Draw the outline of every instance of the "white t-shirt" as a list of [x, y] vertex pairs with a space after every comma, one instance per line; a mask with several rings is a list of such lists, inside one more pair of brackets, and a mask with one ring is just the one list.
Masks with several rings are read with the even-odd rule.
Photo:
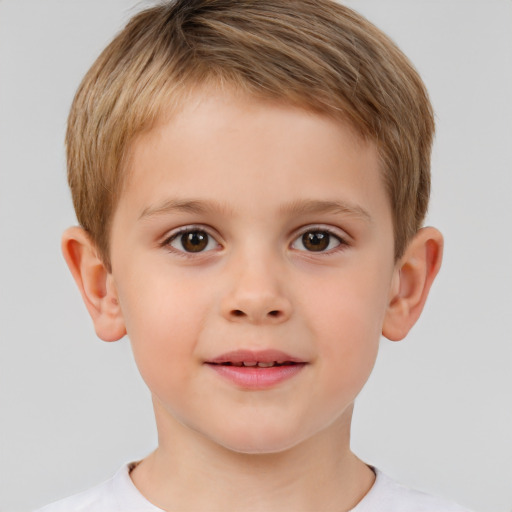
[[[111, 479], [91, 489], [81, 493], [48, 505], [34, 512], [162, 512], [164, 511], [147, 501], [134, 485], [129, 475], [132, 465], [125, 465]], [[402, 486], [398, 484], [378, 470], [374, 468], [376, 475], [375, 483], [363, 499], [349, 512], [470, 512], [455, 504]]]

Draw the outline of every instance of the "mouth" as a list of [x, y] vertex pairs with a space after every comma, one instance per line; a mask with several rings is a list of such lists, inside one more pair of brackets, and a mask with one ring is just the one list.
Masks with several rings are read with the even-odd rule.
[[302, 360], [279, 351], [272, 350], [260, 351], [252, 351], [242, 350], [227, 353], [204, 363], [217, 373], [216, 374], [236, 385], [237, 387], [248, 390], [261, 390], [274, 387], [286, 380], [298, 375], [308, 363]]
[[279, 362], [279, 361], [266, 362], [260, 361], [245, 361], [241, 362], [233, 362], [211, 363], [208, 364], [219, 364], [223, 366], [245, 367], [252, 368], [266, 368], [286, 366], [292, 365], [303, 364], [298, 362], [288, 361]]
[[272, 349], [254, 351], [252, 350], [238, 350], [225, 353], [206, 362], [207, 364], [242, 367], [253, 367], [266, 368], [270, 367], [300, 364], [305, 364], [306, 361], [281, 351]]

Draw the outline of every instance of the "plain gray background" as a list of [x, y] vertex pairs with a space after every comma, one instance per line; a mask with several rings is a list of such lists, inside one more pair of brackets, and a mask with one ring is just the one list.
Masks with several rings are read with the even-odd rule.
[[[394, 344], [384, 340], [375, 371], [357, 402], [352, 447], [363, 458], [404, 483], [451, 498], [479, 512], [510, 512], [512, 508], [512, 228], [512, 2], [508, 0], [385, 0], [356, 0], [348, 2], [390, 35], [417, 66], [428, 87], [437, 115], [437, 133], [433, 161], [433, 194], [428, 223], [439, 227], [447, 238], [444, 265], [424, 313], [406, 341]], [[143, 457], [157, 444], [149, 394], [136, 371], [127, 340], [111, 344], [99, 342], [59, 251], [61, 230], [75, 222], [66, 183], [63, 141], [67, 112], [79, 81], [105, 44], [143, 4], [134, 0], [0, 0], [0, 511], [23, 511], [81, 490], [109, 477], [125, 462]]]

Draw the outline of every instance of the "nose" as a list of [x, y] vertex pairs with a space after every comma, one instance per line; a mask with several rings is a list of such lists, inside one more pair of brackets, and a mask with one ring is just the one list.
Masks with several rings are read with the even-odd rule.
[[284, 277], [281, 271], [269, 262], [262, 259], [251, 259], [250, 261], [246, 260], [238, 264], [238, 270], [232, 271], [230, 280], [232, 284], [222, 300], [222, 315], [230, 322], [261, 324], [278, 324], [286, 321], [290, 318], [292, 311], [292, 305], [284, 289]]

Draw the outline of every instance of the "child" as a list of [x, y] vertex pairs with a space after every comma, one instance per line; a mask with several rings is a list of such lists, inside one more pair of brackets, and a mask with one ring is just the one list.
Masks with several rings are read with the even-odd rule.
[[114, 341], [128, 333], [139, 369], [152, 394], [159, 439], [158, 448], [143, 460], [123, 467], [111, 480], [91, 490], [41, 509], [49, 511], [301, 510], [372, 511], [458, 511], [460, 507], [402, 487], [356, 457], [349, 448], [353, 403], [373, 368], [381, 334], [392, 340], [402, 340], [418, 318], [441, 263], [443, 240], [437, 229], [422, 227], [429, 196], [429, 165], [434, 122], [425, 87], [409, 62], [387, 37], [354, 12], [328, 0], [177, 0], [139, 13], [105, 50], [82, 81], [70, 113], [67, 138], [69, 181], [80, 226], [71, 228], [63, 236], [62, 250], [101, 340]]

